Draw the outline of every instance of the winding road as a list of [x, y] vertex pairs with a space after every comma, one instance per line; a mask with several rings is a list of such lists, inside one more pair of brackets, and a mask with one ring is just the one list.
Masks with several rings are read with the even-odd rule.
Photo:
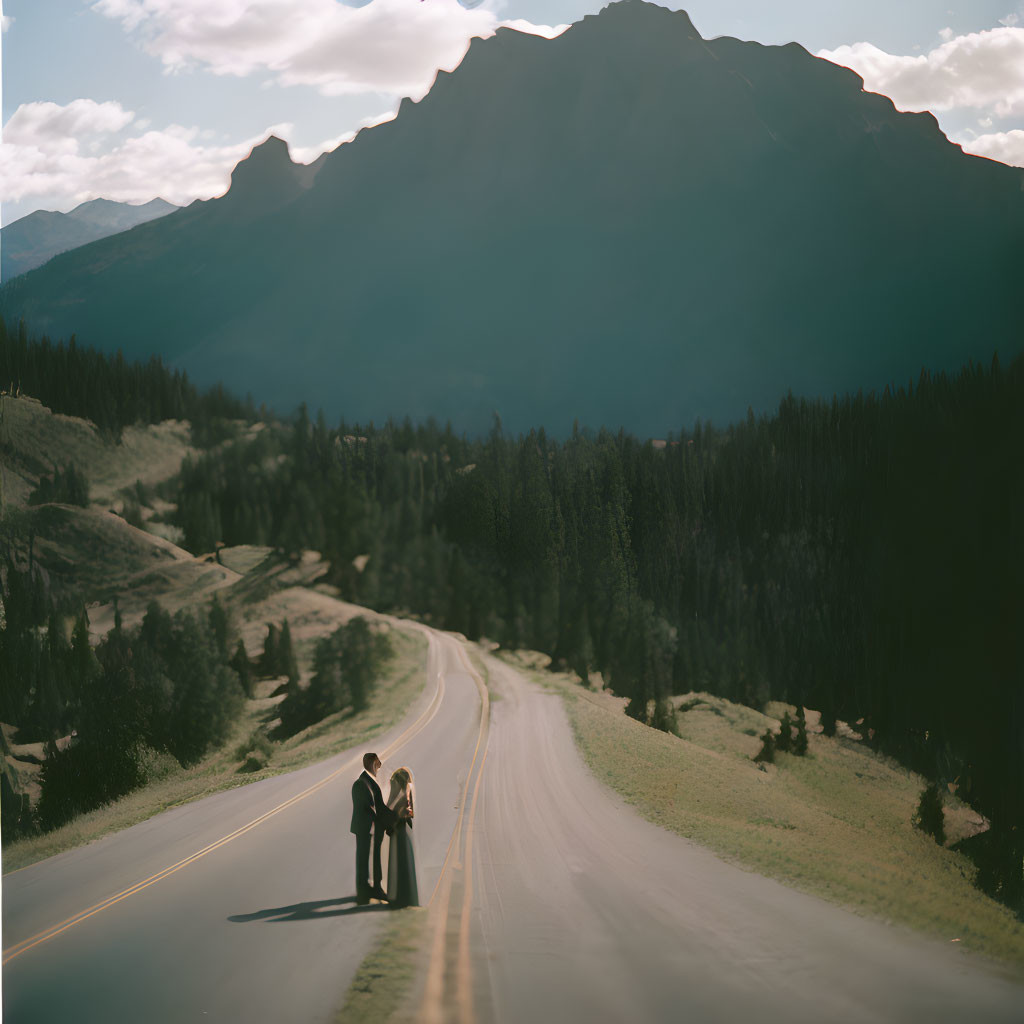
[[[489, 693], [458, 638], [428, 630], [427, 686], [403, 722], [376, 743], [386, 772], [403, 763], [413, 767], [417, 782], [416, 854], [421, 901], [430, 900], [417, 1017], [426, 1024], [673, 1021], [1016, 1022], [1024, 1021], [1024, 986], [964, 952], [870, 921], [725, 864], [706, 851], [643, 821], [590, 775], [577, 753], [561, 700], [488, 657]], [[385, 905], [356, 906], [353, 896], [354, 839], [348, 831], [350, 781], [359, 773], [359, 749], [319, 764], [177, 808], [111, 837], [10, 874], [3, 879], [3, 1020], [9, 1023], [210, 1021], [327, 1023], [341, 1004], [353, 974], [387, 919]]]

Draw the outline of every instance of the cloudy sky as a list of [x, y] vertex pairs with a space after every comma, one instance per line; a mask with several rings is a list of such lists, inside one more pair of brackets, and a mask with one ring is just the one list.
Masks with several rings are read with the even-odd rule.
[[[223, 193], [233, 165], [272, 131], [289, 142], [293, 158], [306, 162], [352, 137], [357, 130], [391, 116], [402, 96], [420, 97], [428, 90], [437, 69], [457, 66], [472, 36], [488, 36], [504, 23], [550, 36], [604, 5], [602, 0], [211, 0], [7, 0], [2, 3], [3, 142], [0, 146], [0, 200], [4, 225], [38, 208], [65, 210], [94, 197], [141, 203], [158, 195], [178, 204]], [[932, 109], [949, 137], [974, 152], [1024, 167], [1024, 0], [774, 0], [670, 0], [665, 6], [686, 9], [704, 37], [727, 35], [769, 43], [798, 42], [814, 53], [854, 68], [864, 77], [867, 89], [888, 94], [902, 110]]]

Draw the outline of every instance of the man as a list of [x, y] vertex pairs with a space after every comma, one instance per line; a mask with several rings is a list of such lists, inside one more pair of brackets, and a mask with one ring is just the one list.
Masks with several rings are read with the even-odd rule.
[[[382, 763], [376, 753], [369, 752], [363, 755], [364, 770], [352, 785], [353, 812], [350, 831], [356, 835], [356, 895], [359, 906], [368, 904], [371, 897], [383, 900], [387, 899], [382, 887], [381, 847], [386, 829], [391, 825], [392, 813], [386, 804], [376, 778]], [[371, 829], [373, 850], [373, 886], [369, 884], [369, 859], [371, 840]]]

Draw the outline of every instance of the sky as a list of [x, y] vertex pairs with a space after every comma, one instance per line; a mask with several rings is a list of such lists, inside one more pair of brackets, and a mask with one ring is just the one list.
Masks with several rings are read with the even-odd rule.
[[[438, 68], [455, 68], [473, 36], [488, 36], [503, 24], [549, 36], [605, 5], [602, 0], [162, 0], [2, 0], [2, 142], [0, 146], [0, 219], [5, 225], [38, 208], [65, 211], [98, 196], [136, 204], [159, 196], [178, 205], [224, 193], [234, 165], [272, 132], [288, 142], [293, 158], [304, 163], [352, 138], [357, 131], [391, 117], [403, 95], [418, 99], [428, 91]], [[857, 70], [869, 90], [889, 95], [900, 110], [932, 110], [949, 138], [975, 153], [1024, 167], [1024, 0], [774, 0], [693, 0], [682, 4], [669, 1], [664, 6], [686, 10], [704, 38], [728, 35], [775, 45], [795, 41], [813, 53]]]

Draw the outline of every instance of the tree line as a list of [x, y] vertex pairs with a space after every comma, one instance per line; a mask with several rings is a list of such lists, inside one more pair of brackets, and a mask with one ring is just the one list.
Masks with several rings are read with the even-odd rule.
[[598, 670], [618, 694], [629, 697], [628, 714], [664, 729], [674, 727], [669, 696], [698, 688], [757, 707], [771, 699], [818, 709], [830, 735], [838, 718], [857, 724], [874, 746], [957, 791], [993, 822], [983, 850], [990, 891], [1019, 909], [1024, 898], [1024, 696], [1021, 655], [1023, 548], [1015, 542], [1024, 510], [1024, 456], [1016, 439], [1024, 436], [1024, 360], [1005, 368], [972, 366], [957, 374], [927, 374], [904, 387], [817, 402], [786, 396], [776, 412], [717, 430], [706, 424], [654, 444], [620, 433], [579, 431], [561, 442], [539, 430], [511, 439], [496, 425], [489, 437], [471, 441], [435, 424], [330, 427], [301, 408], [293, 423], [185, 462], [179, 482], [178, 510], [187, 545], [200, 552], [222, 543], [269, 543], [290, 554], [310, 547], [322, 551], [345, 598], [379, 609], [410, 613], [441, 626], [544, 652], [584, 677]]
[[124, 428], [137, 423], [148, 424], [170, 419], [191, 421], [195, 443], [203, 445], [219, 440], [223, 421], [233, 419], [254, 420], [258, 417], [251, 400], [241, 401], [227, 393], [220, 384], [201, 393], [182, 371], [168, 369], [157, 355], [145, 363], [126, 360], [121, 352], [111, 355], [77, 343], [75, 337], [54, 343], [47, 337], [30, 338], [23, 320], [12, 330], [0, 316], [0, 392], [31, 395], [53, 411], [90, 420], [106, 435], [119, 438]]

